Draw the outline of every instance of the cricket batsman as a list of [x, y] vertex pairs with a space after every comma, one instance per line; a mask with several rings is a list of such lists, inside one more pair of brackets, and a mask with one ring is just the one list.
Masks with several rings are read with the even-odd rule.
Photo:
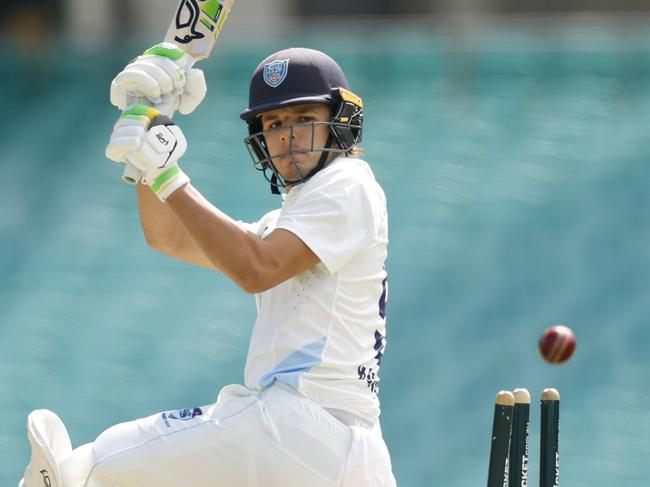
[[[53, 412], [37, 409], [28, 417], [28, 436], [33, 452], [20, 487], [172, 487], [193, 486], [236, 487], [390, 487], [396, 485], [380, 425], [379, 370], [385, 349], [387, 281], [386, 267], [388, 232], [385, 195], [358, 145], [362, 136], [363, 102], [352, 90], [340, 66], [323, 52], [295, 47], [271, 54], [258, 65], [251, 78], [248, 107], [240, 114], [247, 127], [246, 146], [273, 193], [280, 194], [279, 207], [265, 214], [255, 223], [242, 223], [221, 212], [200, 194], [180, 165], [188, 144], [181, 128], [154, 106], [169, 101], [188, 114], [205, 98], [205, 81], [186, 54], [172, 44], [163, 43], [135, 59], [112, 81], [111, 101], [122, 110], [105, 151], [108, 159], [137, 168], [143, 176], [136, 188], [142, 229], [150, 247], [176, 259], [224, 273], [246, 292], [255, 295], [258, 312], [248, 351], [244, 384], [223, 386], [213, 405], [164, 412], [109, 428], [94, 441], [73, 450], [65, 426]], [[147, 104], [127, 104], [135, 96], [147, 100]], [[165, 306], [183, 306], [166, 297]]]

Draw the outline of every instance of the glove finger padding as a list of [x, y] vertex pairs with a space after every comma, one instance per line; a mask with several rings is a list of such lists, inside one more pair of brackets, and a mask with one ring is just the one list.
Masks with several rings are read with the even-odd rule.
[[106, 149], [106, 154], [108, 158], [118, 162], [127, 162], [142, 172], [142, 182], [150, 186], [157, 196], [163, 201], [177, 189], [189, 182], [189, 178], [180, 170], [177, 163], [187, 150], [187, 141], [180, 128], [174, 124], [170, 118], [154, 108], [143, 105], [135, 105], [123, 113], [115, 126], [109, 143]]
[[151, 121], [147, 116], [133, 115], [134, 116], [122, 115], [115, 125], [108, 145], [105, 152], [107, 158], [116, 162], [124, 163], [127, 162], [126, 155], [131, 152], [136, 151], [140, 148], [142, 141], [145, 136], [150, 125]]
[[111, 102], [120, 108], [128, 102], [128, 97], [143, 97], [153, 104], [160, 103], [164, 97], [177, 96], [182, 92], [186, 82], [185, 71], [170, 59], [158, 56], [140, 56], [115, 77], [111, 85]]
[[207, 87], [203, 71], [199, 69], [193, 68], [186, 72], [186, 78], [185, 87], [181, 95], [178, 109], [181, 114], [188, 114], [194, 111], [198, 105], [202, 102], [206, 95], [207, 91]]
[[127, 159], [127, 155], [132, 152], [136, 151], [139, 149], [142, 139], [141, 137], [133, 136], [121, 136], [117, 135], [112, 138], [106, 149], [106, 154], [107, 158], [116, 162], [121, 163], [129, 162]]
[[170, 94], [182, 90], [186, 82], [186, 71], [173, 61], [165, 57], [157, 56], [142, 56], [139, 63], [140, 68], [151, 75], [155, 79], [159, 81], [162, 94]]
[[126, 69], [117, 75], [111, 84], [111, 88], [110, 95], [111, 103], [121, 110], [128, 109], [128, 97], [144, 97], [153, 104], [161, 102], [162, 93], [159, 81], [152, 77], [151, 74], [135, 66], [131, 69]]
[[191, 113], [201, 102], [205, 97], [207, 89], [203, 73], [200, 69], [192, 68], [194, 59], [172, 43], [161, 43], [149, 49], [143, 54], [127, 65], [125, 69], [117, 75], [111, 84], [110, 97], [112, 104], [123, 110], [128, 108], [130, 100], [142, 98], [153, 104], [165, 103], [174, 109], [178, 108], [183, 114]]

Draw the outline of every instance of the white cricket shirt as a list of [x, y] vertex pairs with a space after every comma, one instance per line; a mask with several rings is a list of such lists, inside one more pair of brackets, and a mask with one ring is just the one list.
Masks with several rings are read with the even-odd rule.
[[386, 274], [384, 265], [387, 254], [387, 217], [385, 196], [367, 163], [358, 159], [339, 157], [306, 182], [292, 188], [286, 197], [281, 209], [270, 212], [255, 224], [243, 224], [248, 229], [263, 238], [277, 228], [288, 230], [300, 238], [320, 259], [319, 263], [306, 271], [256, 296], [258, 315], [251, 337], [245, 371], [245, 385], [254, 390], [261, 390], [278, 381], [288, 384], [325, 408], [346, 411], [372, 422], [376, 421], [380, 412], [377, 395], [379, 378], [378, 373], [385, 345]]

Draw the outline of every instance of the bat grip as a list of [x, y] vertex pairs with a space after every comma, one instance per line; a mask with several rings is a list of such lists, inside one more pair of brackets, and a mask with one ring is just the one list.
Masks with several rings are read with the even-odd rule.
[[[131, 106], [135, 104], [142, 104], [152, 106], [167, 116], [172, 117], [178, 105], [179, 101], [180, 95], [171, 98], [171, 100], [163, 102], [159, 104], [152, 104], [147, 98], [132, 96], [128, 97], [128, 105]], [[133, 185], [137, 184], [142, 179], [142, 174], [140, 170], [128, 162], [125, 165], [122, 177], [123, 181], [128, 184]]]
[[130, 163], [126, 163], [123, 172], [122, 179], [126, 184], [134, 185], [138, 183], [142, 177], [141, 171]]

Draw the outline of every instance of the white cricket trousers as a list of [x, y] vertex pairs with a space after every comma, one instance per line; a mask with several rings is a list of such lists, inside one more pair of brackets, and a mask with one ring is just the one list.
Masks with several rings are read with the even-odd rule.
[[205, 407], [161, 413], [109, 428], [92, 443], [79, 447], [61, 464], [63, 487], [349, 487], [395, 487], [389, 455], [378, 425], [374, 428], [345, 425], [314, 402], [281, 383], [276, 383], [258, 395], [243, 386], [233, 385], [223, 387], [216, 403]]

